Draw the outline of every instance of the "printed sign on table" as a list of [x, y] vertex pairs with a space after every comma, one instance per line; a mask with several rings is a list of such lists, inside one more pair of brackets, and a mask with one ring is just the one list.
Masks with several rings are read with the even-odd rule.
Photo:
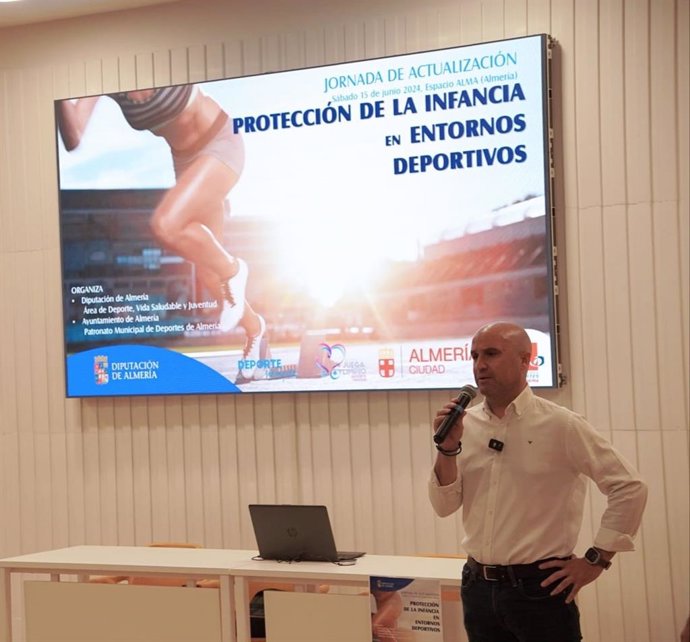
[[372, 642], [443, 642], [443, 634], [441, 616], [441, 600], [440, 583], [436, 580], [378, 577], [371, 576], [370, 583], [372, 618]]

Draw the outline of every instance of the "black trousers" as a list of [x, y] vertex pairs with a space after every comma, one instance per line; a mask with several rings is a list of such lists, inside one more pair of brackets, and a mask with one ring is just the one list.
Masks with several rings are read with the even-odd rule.
[[582, 639], [579, 621], [579, 611], [575, 602], [565, 603], [566, 593], [550, 597], [550, 587], [541, 587], [540, 583], [552, 573], [554, 569], [547, 569], [529, 577], [488, 581], [466, 564], [463, 568], [461, 594], [464, 613], [464, 622], [469, 642], [578, 642]]

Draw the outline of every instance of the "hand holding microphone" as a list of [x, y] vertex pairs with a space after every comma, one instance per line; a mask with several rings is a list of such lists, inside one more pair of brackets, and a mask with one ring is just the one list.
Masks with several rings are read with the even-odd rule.
[[432, 438], [436, 444], [441, 444], [446, 438], [459, 417], [463, 414], [465, 410], [470, 403], [477, 395], [477, 389], [471, 385], [465, 385], [460, 390], [455, 402], [455, 407], [450, 410], [441, 423]]

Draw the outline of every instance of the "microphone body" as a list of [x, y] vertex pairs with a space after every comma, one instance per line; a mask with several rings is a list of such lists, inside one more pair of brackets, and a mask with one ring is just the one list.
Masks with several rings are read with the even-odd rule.
[[456, 402], [457, 406], [447, 415], [433, 436], [433, 440], [437, 445], [444, 441], [455, 422], [464, 412], [466, 408], [477, 395], [477, 388], [471, 385], [465, 385], [460, 390]]

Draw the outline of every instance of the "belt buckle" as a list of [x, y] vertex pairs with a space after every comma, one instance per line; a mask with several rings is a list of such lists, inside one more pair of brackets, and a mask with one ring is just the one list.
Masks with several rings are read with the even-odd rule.
[[498, 567], [494, 565], [482, 565], [482, 576], [485, 581], [492, 581], [496, 582], [500, 580], [499, 574], [491, 575], [486, 571], [497, 571]]

